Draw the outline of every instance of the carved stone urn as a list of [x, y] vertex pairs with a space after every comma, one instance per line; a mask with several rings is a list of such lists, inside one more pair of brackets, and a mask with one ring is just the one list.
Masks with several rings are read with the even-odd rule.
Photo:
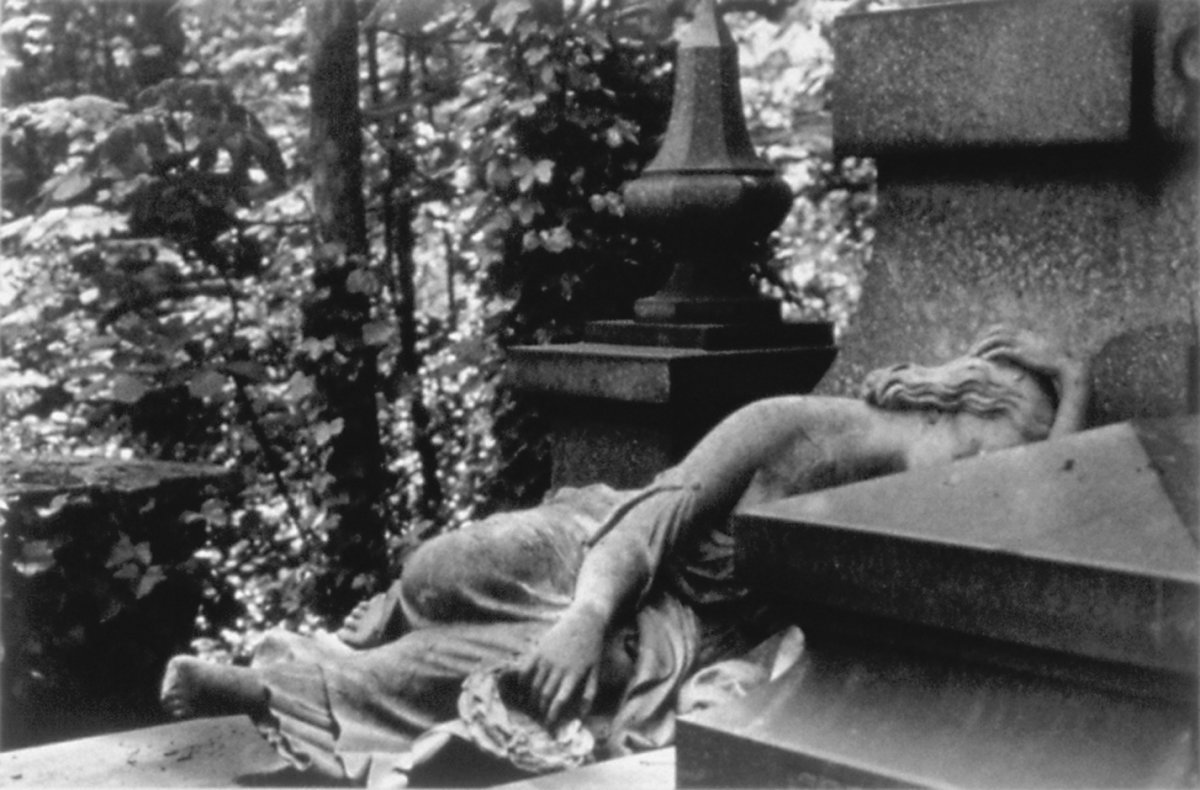
[[659, 151], [640, 177], [624, 186], [627, 215], [642, 231], [658, 237], [677, 262], [669, 279], [660, 292], [635, 302], [634, 312], [639, 321], [682, 323], [779, 322], [779, 302], [760, 295], [751, 282], [748, 262], [755, 250], [783, 220], [794, 198], [784, 180], [752, 148], [743, 114], [736, 45], [712, 0], [701, 0], [690, 24], [681, 32], [676, 63], [675, 91], [669, 124]]

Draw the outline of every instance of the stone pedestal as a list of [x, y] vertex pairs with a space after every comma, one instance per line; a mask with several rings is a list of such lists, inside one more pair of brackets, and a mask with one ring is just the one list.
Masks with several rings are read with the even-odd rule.
[[714, 424], [740, 405], [772, 395], [809, 392], [833, 361], [832, 330], [827, 323], [783, 325], [778, 302], [760, 294], [750, 278], [749, 263], [757, 248], [782, 221], [792, 202], [792, 193], [773, 167], [754, 152], [745, 123], [739, 86], [737, 47], [713, 0], [700, 0], [688, 25], [679, 33], [671, 116], [659, 152], [639, 177], [623, 186], [629, 222], [660, 241], [674, 260], [673, 271], [660, 291], [633, 304], [635, 320], [594, 322], [586, 327], [584, 342], [574, 345], [517, 348], [510, 353], [510, 383], [539, 397], [552, 425], [553, 486], [603, 481], [618, 487], [638, 487], [675, 462]]
[[183, 517], [186, 511], [198, 511], [208, 497], [233, 496], [241, 489], [238, 471], [200, 464], [50, 456], [0, 456], [0, 523], [4, 523], [0, 572], [3, 595], [3, 660], [0, 675], [0, 708], [3, 712], [0, 744], [12, 748], [164, 721], [158, 698], [158, 682], [169, 656], [188, 650], [201, 597], [201, 569], [192, 554], [204, 545], [207, 527], [203, 519]]
[[1196, 25], [1200, 8], [1190, 1], [1074, 0], [995, 2], [946, 4], [910, 10], [844, 17], [835, 24], [836, 87], [833, 104], [835, 147], [840, 155], [874, 156], [879, 174], [879, 208], [873, 220], [877, 233], [858, 311], [843, 339], [843, 352], [821, 389], [848, 395], [868, 370], [903, 360], [936, 362], [962, 352], [980, 328], [1003, 320], [1058, 338], [1074, 353], [1095, 358], [1092, 425], [1186, 410], [1197, 331], [1193, 317], [1200, 266], [1198, 260]]
[[1194, 786], [1197, 779], [1197, 684], [1200, 625], [1200, 557], [1195, 486], [1200, 425], [1194, 418], [1119, 424], [934, 468], [862, 482], [763, 506], [738, 517], [739, 567], [772, 595], [806, 634], [806, 658], [779, 680], [737, 703], [681, 721], [677, 738], [679, 786], [691, 786], [1160, 787]]
[[[534, 396], [552, 424], [553, 486], [605, 482], [617, 487], [639, 487], [677, 460], [713, 425], [737, 407], [766, 396], [810, 392], [836, 356], [828, 323], [791, 325], [647, 324], [631, 322], [598, 322], [588, 327], [588, 336], [626, 342], [592, 342], [511, 349], [508, 373], [511, 385]], [[757, 341], [763, 345], [746, 348], [744, 344]]]

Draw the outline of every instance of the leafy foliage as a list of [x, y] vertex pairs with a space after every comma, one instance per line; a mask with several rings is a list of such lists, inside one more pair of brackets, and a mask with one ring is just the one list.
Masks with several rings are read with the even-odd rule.
[[[145, 678], [159, 675], [168, 657], [188, 645], [208, 566], [192, 555], [204, 539], [205, 522], [189, 511], [204, 497], [203, 475], [197, 475], [184, 486], [139, 487], [137, 476], [148, 477], [144, 468], [124, 473], [134, 491], [73, 488], [56, 496], [30, 491], [11, 502], [3, 514], [5, 672], [3, 737], [6, 748], [82, 733], [98, 725], [130, 727], [154, 718], [157, 706], [153, 687]], [[58, 465], [28, 462], [10, 467], [22, 471], [22, 479], [59, 485], [58, 480], [72, 476]]]
[[[308, 61], [302, 5], [285, 0], [65, 4], [48, 0], [12, 0], [1, 32], [7, 60], [2, 136], [4, 196], [0, 290], [0, 448], [35, 452], [204, 461], [247, 469], [247, 487], [238, 502], [209, 501], [194, 519], [205, 545], [192, 559], [206, 585], [194, 646], [223, 660], [241, 660], [262, 629], [281, 623], [305, 630], [339, 616], [347, 601], [329, 599], [320, 580], [340, 571], [325, 549], [339, 526], [325, 460], [346, 422], [322, 404], [320, 378], [340, 369], [348, 347], [305, 323], [304, 300], [320, 294], [318, 271], [330, 253], [314, 228], [308, 147]], [[420, 541], [496, 508], [540, 497], [547, 480], [542, 429], [502, 385], [501, 354], [509, 344], [571, 339], [585, 320], [617, 316], [661, 281], [668, 264], [653, 244], [630, 235], [618, 190], [650, 159], [665, 124], [671, 89], [671, 32], [688, 4], [645, 0], [380, 2], [362, 20], [360, 48], [369, 250], [346, 265], [344, 285], [364, 307], [353, 346], [371, 352], [378, 375], [374, 397], [383, 444], [388, 557], [393, 570]], [[864, 0], [765, 2], [729, 18], [742, 45], [743, 87], [752, 134], [800, 195], [761, 274], [764, 287], [788, 298], [793, 314], [845, 322], [854, 306], [861, 268], [870, 247], [871, 164], [831, 162], [825, 119], [832, 61], [826, 40], [833, 12]], [[364, 594], [387, 578], [368, 574], [353, 581]]]

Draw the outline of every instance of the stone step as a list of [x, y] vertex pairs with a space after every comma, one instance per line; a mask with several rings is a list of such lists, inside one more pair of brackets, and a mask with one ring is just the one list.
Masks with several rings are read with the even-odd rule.
[[938, 658], [903, 649], [881, 651], [873, 644], [843, 642], [813, 646], [801, 662], [776, 681], [731, 704], [679, 720], [677, 735], [678, 787], [765, 787], [1152, 788], [1195, 786], [1194, 708], [1183, 702], [1172, 704], [955, 659]]
[[497, 786], [503, 790], [667, 790], [675, 787], [675, 748], [665, 748], [614, 759], [565, 772], [530, 778]]
[[[244, 715], [187, 721], [74, 740], [0, 753], [0, 785], [9, 788], [81, 787], [232, 787], [253, 777], [281, 770], [285, 765]], [[292, 774], [285, 783], [296, 787], [299, 777]]]
[[1200, 626], [1200, 556], [1195, 529], [1197, 419], [1181, 418], [1116, 424], [1045, 442], [809, 494], [754, 509], [739, 518], [739, 564], [775, 594], [802, 627], [818, 629], [861, 621], [935, 630], [1127, 668], [1135, 675], [1150, 672], [1195, 677]]
[[1153, 787], [1195, 785], [1200, 562], [1196, 532], [1197, 420], [1192, 417], [1112, 425], [1057, 440], [818, 492], [757, 508], [738, 518], [739, 567], [763, 584], [807, 634], [806, 658], [786, 675], [738, 702], [681, 721], [677, 738], [678, 786]]

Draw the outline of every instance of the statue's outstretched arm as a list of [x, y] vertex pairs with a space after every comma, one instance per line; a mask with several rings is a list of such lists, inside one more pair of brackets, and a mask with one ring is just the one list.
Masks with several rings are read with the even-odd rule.
[[680, 464], [661, 474], [649, 488], [635, 494], [608, 524], [584, 558], [571, 605], [516, 668], [531, 702], [553, 724], [570, 705], [586, 711], [594, 697], [605, 634], [633, 609], [651, 587], [666, 557], [694, 531], [730, 514], [757, 470], [801, 437], [839, 434], [853, 412], [857, 421], [868, 409], [856, 400], [795, 396], [760, 400], [733, 413], [705, 436]]

